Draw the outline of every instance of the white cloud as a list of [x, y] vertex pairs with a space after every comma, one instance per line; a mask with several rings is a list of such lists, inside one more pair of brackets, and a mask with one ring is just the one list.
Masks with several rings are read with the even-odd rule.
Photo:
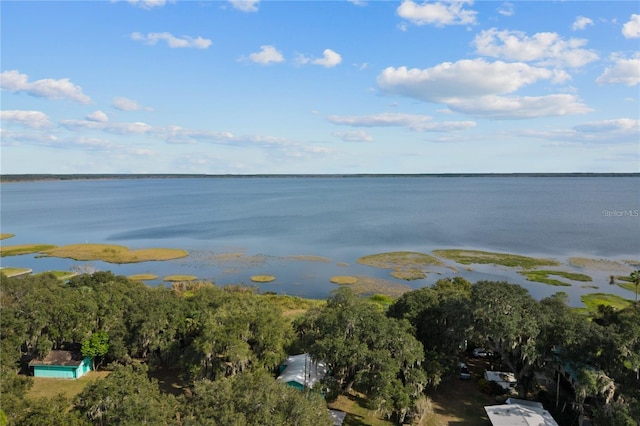
[[258, 12], [258, 5], [260, 2], [260, 0], [229, 0], [229, 2], [232, 6], [234, 8], [241, 11], [246, 12]]
[[89, 114], [84, 118], [89, 121], [100, 122], [107, 122], [108, 120], [108, 116], [103, 112], [99, 110], [98, 110], [93, 113]]
[[434, 25], [440, 27], [447, 25], [460, 25], [475, 24], [477, 12], [463, 7], [466, 5], [472, 5], [474, 1], [465, 0], [461, 1], [441, 2], [425, 2], [420, 5], [410, 0], [404, 0], [396, 11], [398, 15], [416, 25]]
[[629, 21], [623, 25], [622, 32], [625, 38], [640, 38], [640, 14], [632, 14]]
[[0, 112], [0, 120], [7, 122], [19, 124], [19, 125], [34, 129], [42, 129], [52, 127], [48, 117], [45, 113], [38, 111], [16, 110], [4, 110]]
[[572, 30], [575, 31], [579, 30], [583, 30], [589, 25], [594, 25], [592, 20], [589, 18], [582, 16], [578, 16], [572, 25]]
[[125, 97], [115, 97], [112, 102], [112, 106], [117, 109], [123, 111], [138, 111], [142, 110], [147, 111], [152, 111], [152, 108], [143, 106], [136, 101], [129, 99]]
[[357, 6], [366, 6], [367, 4], [368, 3], [364, 0], [347, 0], [351, 3]]
[[[137, 7], [139, 7], [145, 9], [152, 9], [158, 7], [163, 7], [167, 2], [167, 0], [127, 0], [127, 2]], [[168, 2], [173, 3], [173, 1], [171, 0]]]
[[433, 132], [462, 130], [473, 127], [477, 124], [473, 121], [443, 122], [434, 122], [430, 116], [423, 115], [396, 113], [380, 113], [380, 114], [357, 116], [344, 116], [332, 115], [327, 117], [327, 120], [335, 124], [356, 127], [405, 127], [415, 131], [429, 131]]
[[260, 52], [252, 53], [249, 55], [249, 59], [253, 62], [263, 64], [276, 63], [280, 63], [284, 61], [284, 57], [274, 46], [270, 45], [262, 45]]
[[489, 95], [471, 99], [450, 99], [447, 104], [451, 110], [477, 117], [496, 119], [527, 119], [540, 117], [559, 116], [578, 114], [583, 114], [593, 110], [580, 101], [575, 95], [567, 94], [554, 94], [544, 96], [534, 97], [530, 96], [520, 97], [510, 97]]
[[356, 131], [333, 132], [332, 135], [341, 139], [346, 142], [369, 142], [373, 141], [373, 137], [365, 131], [361, 130], [354, 130]]
[[322, 58], [314, 59], [311, 63], [318, 65], [328, 68], [334, 67], [342, 62], [342, 58], [341, 55], [330, 49], [324, 49]]
[[514, 13], [514, 5], [509, 2], [505, 2], [497, 9], [498, 13], [504, 16], [512, 16]]
[[199, 36], [195, 38], [188, 36], [177, 37], [168, 32], [156, 33], [148, 33], [146, 36], [138, 32], [135, 32], [130, 35], [132, 40], [143, 42], [148, 45], [154, 45], [161, 41], [165, 41], [170, 48], [190, 48], [205, 49], [211, 46], [212, 42], [210, 39], [206, 39]]
[[117, 123], [92, 121], [88, 120], [60, 120], [60, 125], [65, 128], [72, 131], [85, 129], [90, 130], [99, 130], [114, 134], [122, 135], [141, 134], [149, 134], [153, 129], [153, 127], [147, 124], [140, 122], [121, 122]]
[[461, 60], [454, 63], [446, 62], [427, 69], [409, 69], [403, 66], [398, 68], [388, 67], [377, 77], [377, 83], [381, 90], [386, 93], [405, 96], [429, 102], [445, 102], [450, 98], [483, 96], [487, 95], [511, 93], [526, 85], [531, 84], [542, 79], [551, 79], [558, 80], [558, 73], [544, 68], [533, 67], [523, 63], [507, 63], [500, 61], [489, 63], [482, 59]]
[[601, 84], [625, 84], [629, 86], [639, 85], [640, 81], [640, 53], [636, 53], [633, 58], [625, 58], [618, 55], [613, 55], [612, 58], [615, 64], [611, 67], [607, 67], [601, 75], [596, 79], [596, 83]]
[[494, 28], [478, 33], [472, 43], [476, 49], [476, 53], [485, 56], [517, 61], [534, 62], [540, 65], [547, 65], [577, 67], [585, 65], [598, 59], [598, 54], [591, 50], [581, 49], [587, 42], [586, 40], [573, 38], [566, 40], [556, 33], [547, 32], [537, 33], [530, 37], [520, 31], [499, 30]]
[[91, 103], [91, 99], [82, 92], [82, 87], [72, 84], [68, 78], [56, 80], [54, 79], [43, 79], [29, 82], [28, 75], [20, 73], [18, 70], [3, 71], [0, 75], [0, 88], [15, 93], [23, 92], [31, 96], [40, 97], [57, 100], [62, 99], [72, 100], [83, 104], [87, 104]]
[[588, 122], [575, 126], [570, 129], [542, 130], [530, 130], [523, 133], [524, 136], [540, 138], [549, 141], [558, 141], [588, 144], [592, 143], [607, 144], [618, 144], [622, 143], [637, 144], [640, 130], [640, 120], [627, 118], [614, 119]]

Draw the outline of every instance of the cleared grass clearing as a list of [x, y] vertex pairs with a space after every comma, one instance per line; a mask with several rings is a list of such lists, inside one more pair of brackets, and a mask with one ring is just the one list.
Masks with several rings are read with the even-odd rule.
[[56, 245], [40, 244], [25, 244], [27, 245], [22, 245], [4, 246], [0, 247], [0, 257], [21, 255], [26, 254], [38, 253], [43, 251], [56, 248]]
[[77, 395], [90, 383], [96, 380], [106, 377], [110, 372], [107, 371], [92, 371], [78, 379], [65, 379], [43, 378], [33, 377], [34, 382], [32, 387], [27, 394], [27, 398], [33, 399], [42, 398], [51, 398], [61, 394], [66, 398], [70, 400]]
[[434, 250], [433, 253], [437, 256], [452, 260], [458, 263], [467, 265], [472, 264], [492, 264], [510, 267], [518, 267], [524, 269], [530, 269], [543, 266], [557, 266], [561, 263], [552, 259], [535, 258], [526, 256], [504, 253], [490, 252], [475, 250], [446, 249], [444, 250]]
[[53, 270], [51, 271], [47, 271], [36, 274], [35, 275], [53, 274], [58, 280], [65, 280], [73, 277], [79, 274], [77, 272], [65, 271]]
[[125, 246], [101, 244], [75, 244], [39, 251], [44, 255], [61, 258], [68, 258], [80, 261], [91, 261], [98, 260], [110, 263], [120, 264], [129, 263], [135, 263], [149, 261], [159, 261], [175, 259], [185, 257], [189, 254], [186, 250], [162, 248], [154, 248], [135, 250], [131, 250]]
[[395, 423], [386, 420], [374, 411], [369, 409], [365, 405], [366, 401], [364, 395], [352, 392], [348, 395], [340, 395], [336, 401], [328, 404], [329, 408], [346, 412], [347, 413], [343, 425], [348, 426], [360, 426], [364, 425], [379, 426], [389, 426]]

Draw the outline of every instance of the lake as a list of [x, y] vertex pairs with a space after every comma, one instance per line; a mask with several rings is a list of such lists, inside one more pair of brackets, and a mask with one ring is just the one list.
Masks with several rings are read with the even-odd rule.
[[[626, 177], [580, 176], [527, 177], [519, 176], [471, 177], [245, 177], [77, 180], [6, 183], [1, 185], [1, 232], [16, 234], [2, 245], [102, 243], [125, 245], [133, 249], [159, 247], [188, 249], [190, 257], [169, 261], [119, 265], [98, 262], [77, 262], [67, 259], [44, 258], [28, 255], [2, 258], [2, 266], [27, 267], [35, 271], [68, 270], [89, 267], [126, 275], [149, 272], [156, 275], [189, 274], [221, 284], [253, 284], [250, 275], [269, 274], [277, 277], [276, 281], [259, 285], [261, 290], [310, 297], [326, 297], [335, 286], [328, 281], [334, 275], [370, 276], [413, 288], [434, 284], [437, 279], [458, 273], [471, 280], [502, 279], [524, 285], [536, 298], [545, 297], [561, 290], [569, 293], [572, 305], [580, 304], [579, 295], [601, 290], [633, 298], [629, 291], [608, 285], [609, 270], [590, 271], [599, 290], [587, 289], [577, 282], [570, 287], [554, 287], [527, 281], [512, 269], [485, 265], [436, 269], [425, 279], [406, 282], [390, 276], [388, 271], [355, 263], [360, 256], [391, 251], [415, 251], [429, 254], [434, 249], [459, 248], [506, 252], [538, 257], [552, 257], [564, 262], [572, 256], [620, 261], [640, 259], [640, 176]], [[296, 256], [327, 257], [325, 262]], [[162, 284], [160, 279], [149, 284]]]

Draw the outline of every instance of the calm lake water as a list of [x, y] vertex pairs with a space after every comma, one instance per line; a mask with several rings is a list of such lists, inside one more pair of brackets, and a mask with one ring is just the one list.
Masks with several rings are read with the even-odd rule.
[[[120, 274], [153, 273], [161, 277], [172, 274], [189, 274], [221, 284], [240, 283], [249, 284], [253, 274], [273, 274], [278, 280], [260, 286], [261, 290], [312, 297], [326, 297], [335, 286], [328, 281], [332, 275], [359, 275], [383, 278], [416, 288], [433, 283], [439, 278], [456, 274], [445, 267], [422, 280], [408, 282], [392, 279], [388, 271], [356, 264], [359, 256], [390, 251], [414, 251], [426, 253], [443, 248], [467, 248], [555, 258], [562, 261], [574, 256], [617, 260], [640, 259], [640, 177], [433, 177], [211, 178], [86, 180], [10, 183], [1, 185], [1, 232], [16, 234], [2, 245], [42, 243], [60, 245], [83, 243], [111, 243], [136, 248], [166, 247], [187, 249], [191, 256], [173, 261], [117, 265], [89, 261], [90, 266]], [[592, 273], [600, 290], [586, 289], [577, 283], [571, 287], [553, 287], [528, 281], [511, 269], [488, 266], [474, 266], [472, 271], [460, 268], [459, 273], [469, 279], [504, 279], [526, 286], [535, 297], [544, 297], [560, 290], [569, 292], [572, 304], [579, 304], [579, 294], [603, 290], [629, 297], [634, 294], [607, 284], [608, 271]], [[30, 255], [2, 258], [2, 266], [29, 267], [36, 272], [55, 269], [67, 270], [88, 264], [65, 259], [40, 258]], [[314, 262], [290, 258], [301, 255], [324, 256], [332, 262]], [[223, 258], [222, 254], [239, 254]]]

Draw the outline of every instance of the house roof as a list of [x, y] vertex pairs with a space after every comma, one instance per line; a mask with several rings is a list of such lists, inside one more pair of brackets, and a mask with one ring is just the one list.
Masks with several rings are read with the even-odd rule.
[[307, 387], [312, 387], [323, 378], [327, 370], [326, 364], [322, 362], [317, 362], [311, 358], [309, 354], [298, 354], [300, 355], [289, 356], [282, 364], [286, 366], [278, 378], [286, 383], [294, 382]]
[[485, 406], [484, 408], [493, 426], [559, 426], [548, 411], [541, 407], [534, 405], [518, 403], [507, 404], [491, 406]]
[[77, 352], [68, 351], [60, 350], [54, 350], [49, 353], [45, 358], [41, 359], [35, 359], [29, 362], [29, 366], [78, 366], [82, 363], [85, 358], [81, 353]]

